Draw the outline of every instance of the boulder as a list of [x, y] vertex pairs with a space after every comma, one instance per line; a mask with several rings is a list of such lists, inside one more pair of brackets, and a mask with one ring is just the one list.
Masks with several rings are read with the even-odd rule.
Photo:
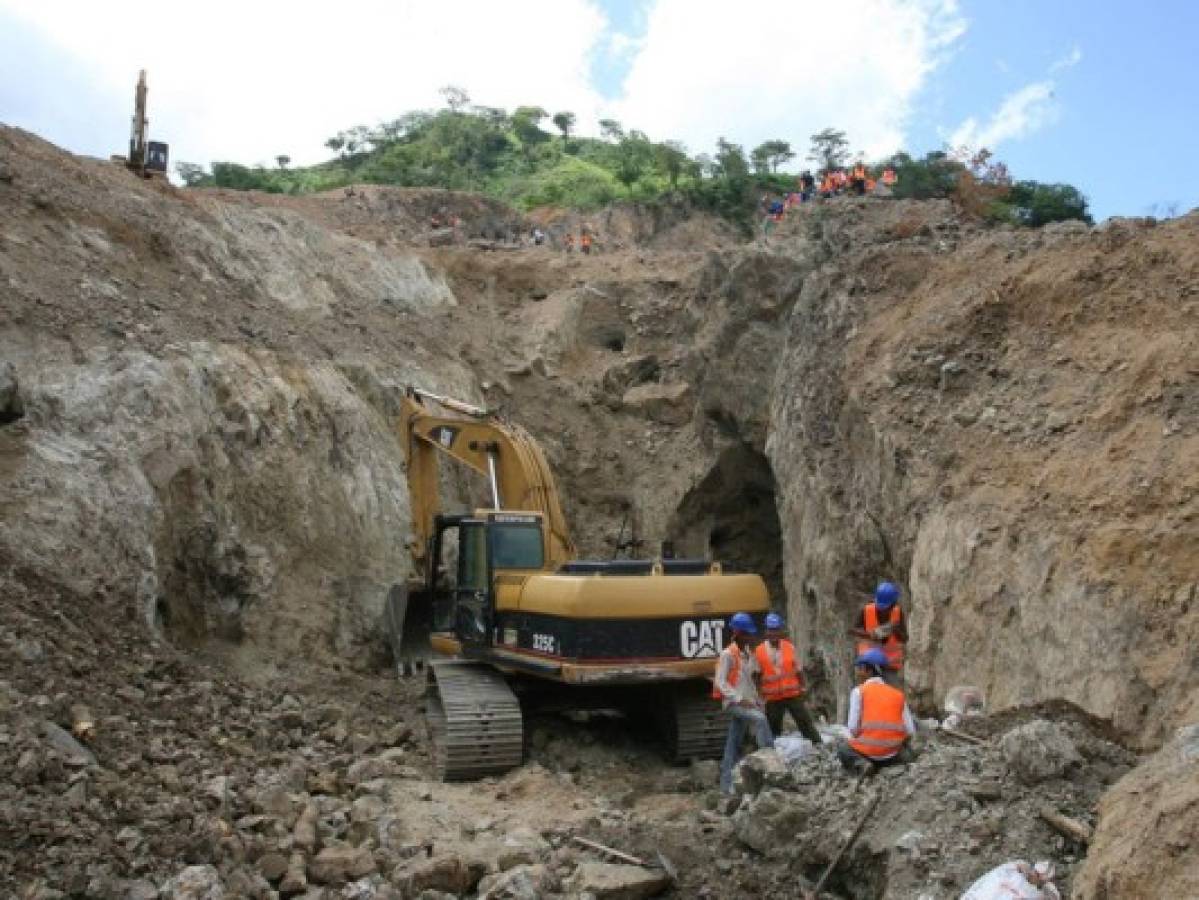
[[625, 407], [642, 414], [659, 423], [670, 425], [683, 425], [691, 419], [693, 411], [693, 392], [690, 384], [683, 382], [650, 383], [634, 386], [624, 393], [622, 402]]
[[533, 864], [546, 856], [551, 850], [550, 844], [537, 832], [528, 828], [517, 828], [505, 835], [496, 856], [496, 862], [501, 872], [520, 866]]
[[474, 887], [482, 873], [475, 874], [463, 859], [455, 855], [443, 855], [430, 858], [423, 858], [402, 864], [393, 871], [391, 881], [403, 891], [405, 895], [414, 897], [426, 890], [442, 891], [454, 895], [464, 894]]
[[260, 874], [270, 882], [275, 882], [281, 880], [288, 870], [289, 861], [287, 857], [280, 853], [271, 852], [263, 855], [257, 861], [257, 866]]
[[69, 732], [52, 722], [45, 720], [42, 724], [43, 734], [48, 744], [64, 757], [65, 762], [69, 765], [88, 766], [94, 766], [97, 762], [95, 755], [75, 739]]
[[184, 869], [166, 883], [160, 891], [163, 900], [224, 900], [226, 893], [216, 868], [210, 865], [194, 865]]
[[377, 868], [374, 859], [368, 848], [340, 846], [324, 848], [308, 862], [307, 874], [310, 881], [320, 884], [340, 884], [361, 878], [374, 872]]
[[758, 750], [742, 759], [734, 772], [734, 790], [737, 794], [755, 796], [766, 787], [783, 787], [791, 781], [790, 772], [781, 755], [773, 748]]
[[671, 879], [666, 872], [630, 865], [586, 862], [579, 865], [567, 881], [565, 887], [572, 896], [589, 894], [599, 900], [638, 900], [655, 896], [664, 891], [671, 885]]
[[490, 900], [538, 900], [561, 889], [558, 878], [547, 865], [521, 865], [504, 872], [486, 876], [478, 883], [478, 894]]
[[1072, 767], [1083, 761], [1070, 737], [1060, 725], [1043, 719], [1037, 719], [1013, 729], [1003, 735], [999, 742], [1000, 748], [1009, 767], [1022, 783], [1030, 785], [1062, 776]]
[[796, 834], [802, 831], [812, 817], [813, 812], [802, 795], [767, 788], [751, 802], [743, 803], [734, 816], [734, 833], [741, 842], [752, 849], [764, 854], [784, 850], [794, 844]]
[[297, 820], [293, 832], [293, 842], [297, 848], [310, 853], [314, 850], [317, 844], [317, 824], [318, 812], [316, 806], [310, 803], [304, 807]]

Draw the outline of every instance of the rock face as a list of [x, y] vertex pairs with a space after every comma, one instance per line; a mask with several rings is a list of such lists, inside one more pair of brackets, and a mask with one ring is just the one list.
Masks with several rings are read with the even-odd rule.
[[954, 683], [984, 688], [992, 710], [1056, 698], [1069, 700], [1147, 744], [1196, 714], [1196, 675], [1187, 658], [1199, 632], [1199, 606], [1193, 602], [1199, 559], [1187, 546], [1199, 532], [1199, 475], [1189, 462], [1199, 450], [1199, 419], [1192, 362], [1199, 330], [1194, 294], [1180, 301], [1177, 287], [1196, 266], [1196, 216], [1155, 229], [1129, 224], [1083, 234], [971, 233], [937, 208], [891, 204], [869, 215], [824, 217], [817, 235], [826, 256], [809, 275], [788, 320], [773, 393], [767, 454], [776, 478], [790, 612], [835, 683], [840, 706], [848, 689], [850, 652], [844, 633], [878, 579], [899, 581], [912, 627], [906, 687], [920, 701], [934, 705]]
[[1142, 896], [1181, 897], [1199, 896], [1199, 870], [1194, 855], [1195, 836], [1199, 827], [1199, 724], [1181, 728], [1174, 738], [1144, 764], [1120, 780], [1100, 801], [1098, 825], [1086, 860], [1071, 894], [1076, 900]]
[[[369, 381], [380, 395], [389, 389], [384, 377], [367, 368], [328, 364], [299, 367], [272, 354], [196, 342], [158, 357], [139, 352], [99, 353], [79, 363], [43, 351], [30, 367], [31, 427], [12, 449], [19, 455], [15, 473], [0, 488], [10, 514], [0, 525], [0, 539], [21, 560], [34, 565], [75, 546], [67, 576], [79, 592], [105, 590], [136, 596], [147, 622], [175, 639], [191, 644], [213, 636], [285, 645], [303, 633], [330, 634], [335, 651], [372, 650], [384, 600], [392, 585], [407, 578], [410, 568], [404, 540], [410, 528], [406, 485], [386, 403], [374, 407], [355, 384]], [[300, 629], [279, 627], [288, 619]]]

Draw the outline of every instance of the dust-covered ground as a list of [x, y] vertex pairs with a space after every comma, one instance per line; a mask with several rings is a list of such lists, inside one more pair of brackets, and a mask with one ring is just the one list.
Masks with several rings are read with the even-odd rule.
[[[915, 763], [859, 783], [825, 749], [789, 769], [767, 754], [752, 757], [735, 801], [719, 800], [715, 763], [668, 766], [649, 731], [605, 713], [529, 717], [528, 764], [506, 776], [469, 785], [434, 781], [420, 708], [424, 681], [298, 665], [252, 682], [232, 677], [227, 668], [145, 638], [133, 607], [113, 597], [86, 626], [59, 612], [79, 598], [29, 572], [4, 567], [6, 678], [0, 686], [0, 759], [10, 776], [0, 787], [0, 870], [7, 895], [25, 897], [249, 897], [580, 896], [592, 879], [615, 878], [629, 893], [592, 892], [597, 896], [728, 897], [794, 893], [818, 877], [875, 793], [882, 801], [855, 848], [829, 883], [830, 897], [954, 897], [986, 870], [1011, 858], [1049, 859], [1058, 864], [1059, 885], [1067, 889], [1083, 848], [1063, 838], [1037, 817], [1043, 804], [1091, 825], [1094, 802], [1135, 760], [1080, 715], [1054, 709], [1061, 746], [1015, 732], [1045, 710], [967, 721], [983, 747], [933, 730], [922, 734]], [[604, 871], [615, 860], [572, 841], [577, 836], [639, 858], [646, 866]]]

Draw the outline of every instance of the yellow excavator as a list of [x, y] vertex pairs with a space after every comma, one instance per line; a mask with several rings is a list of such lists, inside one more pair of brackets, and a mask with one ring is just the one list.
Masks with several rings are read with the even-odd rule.
[[[414, 528], [413, 555], [419, 580], [392, 590], [386, 609], [387, 630], [397, 664], [406, 673], [428, 666], [427, 714], [438, 775], [445, 780], [466, 780], [507, 771], [524, 760], [523, 707], [569, 709], [619, 708], [650, 713], [663, 728], [672, 757], [679, 760], [720, 756], [728, 722], [710, 694], [716, 659], [725, 642], [725, 624], [733, 612], [746, 611], [759, 620], [770, 607], [766, 586], [759, 575], [725, 573], [720, 563], [700, 559], [578, 560], [549, 465], [539, 445], [524, 429], [483, 409], [417, 389], [407, 389], [397, 425], [406, 460]], [[485, 476], [491, 506], [460, 514], [440, 513], [439, 462], [445, 456]]]
[[134, 113], [132, 118], [128, 157], [114, 155], [111, 160], [122, 164], [145, 179], [156, 178], [166, 179], [169, 161], [169, 147], [167, 143], [146, 140], [149, 121], [146, 114], [148, 89], [145, 69], [140, 71], [134, 94]]

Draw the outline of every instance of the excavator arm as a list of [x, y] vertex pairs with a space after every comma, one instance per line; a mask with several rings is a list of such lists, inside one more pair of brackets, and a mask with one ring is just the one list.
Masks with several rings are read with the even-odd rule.
[[491, 503], [495, 509], [540, 513], [547, 570], [552, 571], [576, 557], [550, 467], [538, 443], [518, 425], [500, 421], [488, 411], [410, 387], [402, 401], [398, 428], [405, 457], [415, 536], [414, 559], [419, 571], [426, 575], [430, 561], [426, 558], [439, 508], [439, 460], [445, 455], [487, 477], [491, 492]]

